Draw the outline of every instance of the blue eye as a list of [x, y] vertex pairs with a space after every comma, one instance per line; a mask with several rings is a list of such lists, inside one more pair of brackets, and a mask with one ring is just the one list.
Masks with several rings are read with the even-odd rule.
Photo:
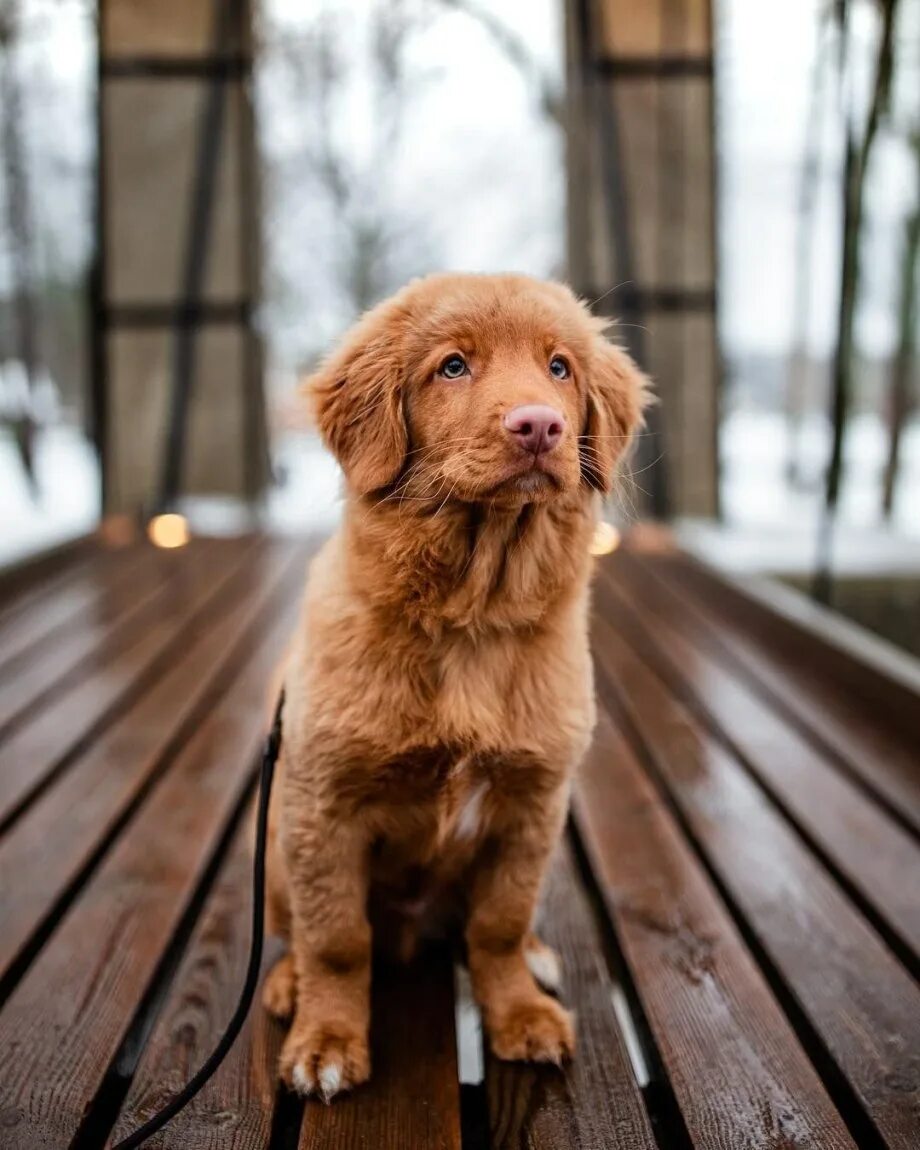
[[570, 367], [566, 360], [560, 356], [555, 356], [550, 360], [549, 369], [554, 378], [561, 380], [569, 378], [570, 374]]
[[457, 354], [451, 354], [441, 365], [439, 369], [439, 374], [445, 378], [451, 380], [456, 380], [468, 373], [469, 369], [463, 357]]

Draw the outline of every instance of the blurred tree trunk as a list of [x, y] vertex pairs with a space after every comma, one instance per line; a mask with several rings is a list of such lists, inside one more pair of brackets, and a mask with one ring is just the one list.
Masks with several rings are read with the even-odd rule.
[[916, 161], [917, 193], [914, 209], [906, 225], [901, 274], [899, 309], [899, 342], [892, 370], [890, 404], [890, 436], [888, 457], [884, 473], [882, 506], [885, 517], [890, 519], [893, 511], [903, 429], [911, 409], [911, 378], [915, 363], [916, 344], [918, 256], [920, 252], [920, 130], [913, 135], [912, 145]]
[[25, 150], [22, 136], [23, 118], [21, 91], [15, 68], [14, 54], [19, 25], [19, 0], [6, 0], [0, 6], [0, 137], [2, 152], [6, 226], [10, 256], [10, 272], [12, 304], [13, 356], [22, 365], [27, 387], [26, 406], [13, 420], [13, 428], [20, 456], [33, 496], [37, 495], [34, 467], [34, 424], [31, 399], [38, 367], [38, 320], [32, 288], [33, 233], [28, 194]]
[[851, 115], [847, 117], [844, 181], [843, 252], [837, 340], [834, 356], [832, 382], [832, 450], [827, 473], [824, 510], [820, 532], [818, 566], [813, 587], [814, 598], [827, 605], [831, 597], [831, 557], [833, 526], [841, 488], [845, 434], [853, 390], [855, 349], [855, 319], [860, 277], [860, 246], [867, 170], [882, 114], [887, 105], [893, 70], [894, 24], [899, 0], [880, 0], [881, 27], [870, 107], [861, 139], [857, 139]]
[[799, 452], [799, 439], [808, 401], [810, 359], [808, 345], [811, 316], [812, 263], [818, 186], [821, 174], [822, 101], [829, 45], [825, 43], [827, 12], [818, 21], [816, 50], [810, 81], [809, 105], [797, 209], [795, 275], [793, 293], [793, 318], [795, 330], [786, 396], [787, 433], [788, 441], [787, 476], [792, 486], [801, 486], [804, 480]]

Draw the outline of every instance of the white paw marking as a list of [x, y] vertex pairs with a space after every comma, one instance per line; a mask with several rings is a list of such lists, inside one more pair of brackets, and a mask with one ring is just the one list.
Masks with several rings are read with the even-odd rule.
[[457, 840], [464, 841], [469, 840], [475, 837], [479, 829], [481, 818], [483, 800], [488, 788], [488, 783], [482, 782], [469, 794], [464, 805], [461, 809], [455, 825], [454, 836]]
[[305, 1095], [311, 1093], [314, 1088], [314, 1083], [311, 1076], [307, 1072], [305, 1065], [301, 1062], [294, 1064], [292, 1075], [294, 1085], [298, 1092]]
[[561, 984], [561, 966], [557, 955], [550, 948], [541, 948], [525, 950], [525, 958], [527, 965], [537, 982], [545, 989], [554, 991], [558, 990]]
[[324, 1098], [328, 1100], [338, 1092], [340, 1088], [342, 1080], [342, 1072], [340, 1067], [334, 1063], [330, 1063], [322, 1068], [319, 1074], [319, 1085]]

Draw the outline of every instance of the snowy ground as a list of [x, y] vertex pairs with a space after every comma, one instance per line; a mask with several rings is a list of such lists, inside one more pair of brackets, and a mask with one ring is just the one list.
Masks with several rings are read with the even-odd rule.
[[[825, 419], [813, 418], [802, 430], [800, 457], [811, 465], [805, 490], [791, 488], [785, 476], [788, 446], [784, 418], [776, 413], [736, 412], [725, 421], [722, 431], [723, 501], [724, 523], [690, 522], [678, 525], [682, 540], [720, 566], [735, 570], [793, 575], [813, 572], [823, 492], [821, 477], [830, 442]], [[880, 420], [873, 416], [854, 417], [847, 440], [845, 467], [846, 478], [834, 543], [833, 566], [839, 574], [920, 572], [920, 421], [912, 423], [903, 442], [903, 460], [891, 526], [884, 524], [880, 518], [881, 482], [888, 436]]]
[[[811, 462], [813, 482], [807, 491], [792, 490], [785, 479], [786, 435], [781, 416], [745, 411], [730, 416], [723, 427], [724, 525], [687, 521], [678, 528], [688, 545], [730, 569], [788, 574], [807, 573], [813, 569], [821, 493], [818, 479], [827, 448], [826, 427], [818, 420], [803, 429], [803, 457]], [[891, 527], [881, 526], [878, 511], [885, 436], [881, 423], [869, 416], [854, 420], [848, 443], [847, 478], [835, 548], [835, 566], [839, 573], [920, 572], [920, 423], [915, 422], [906, 437], [895, 521]], [[36, 459], [41, 499], [33, 505], [23, 479], [11, 437], [0, 435], [0, 566], [92, 528], [98, 517], [98, 475], [95, 459], [84, 439], [73, 429], [58, 427], [46, 431], [39, 440]], [[275, 463], [282, 482], [268, 497], [264, 519], [272, 529], [294, 533], [329, 530], [341, 515], [341, 479], [336, 465], [311, 433], [301, 431], [282, 434], [275, 441]], [[225, 500], [190, 500], [186, 509], [199, 531], [233, 531], [244, 519]]]
[[94, 453], [86, 439], [74, 428], [58, 426], [47, 429], [38, 439], [35, 458], [39, 495], [37, 502], [33, 502], [21, 467], [12, 436], [0, 430], [0, 568], [90, 530], [96, 525], [99, 515], [98, 469]]

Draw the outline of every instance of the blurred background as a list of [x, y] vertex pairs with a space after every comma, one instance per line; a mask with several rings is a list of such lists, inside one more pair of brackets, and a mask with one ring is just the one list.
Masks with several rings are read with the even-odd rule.
[[612, 517], [623, 523], [650, 516], [671, 523], [686, 546], [726, 569], [774, 574], [912, 651], [920, 653], [920, 428], [917, 347], [920, 228], [920, 0], [332, 0], [0, 0], [0, 567], [107, 523], [179, 509], [199, 531], [232, 531], [254, 522], [283, 531], [327, 530], [340, 513], [338, 472], [309, 427], [297, 396], [298, 381], [358, 313], [414, 276], [433, 270], [518, 271], [567, 279], [599, 312], [620, 320], [620, 337], [654, 376], [660, 397]]

